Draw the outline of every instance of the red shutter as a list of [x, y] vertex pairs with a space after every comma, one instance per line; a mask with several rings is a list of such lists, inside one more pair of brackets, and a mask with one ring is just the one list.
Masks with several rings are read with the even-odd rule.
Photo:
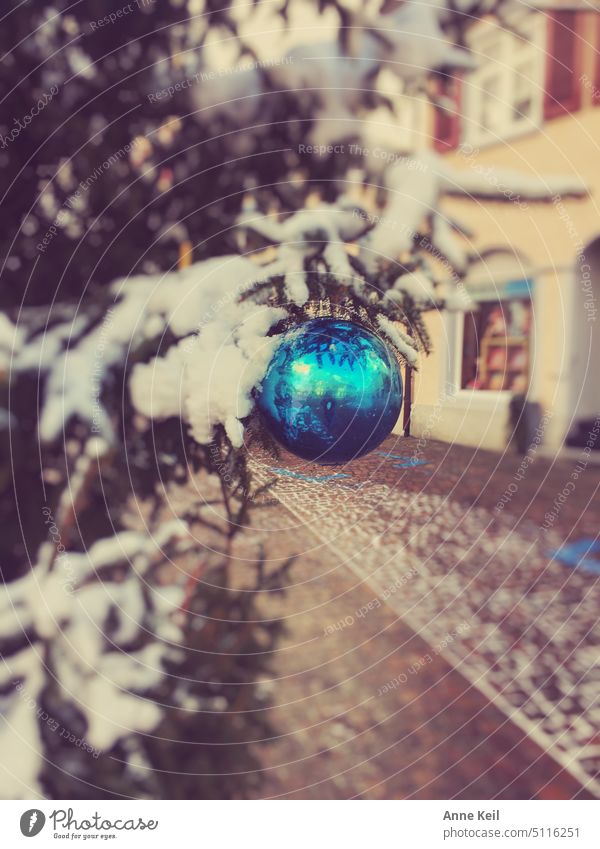
[[439, 76], [436, 88], [438, 96], [450, 99], [455, 103], [456, 112], [448, 111], [439, 107], [435, 107], [433, 133], [433, 147], [440, 152], [447, 152], [456, 148], [460, 140], [460, 109], [461, 81], [459, 77]]
[[564, 10], [548, 13], [548, 23], [546, 77], [544, 107], [544, 118], [549, 118], [575, 111], [581, 106], [581, 88], [579, 67], [580, 61], [580, 46], [577, 34], [577, 12], [573, 10]]

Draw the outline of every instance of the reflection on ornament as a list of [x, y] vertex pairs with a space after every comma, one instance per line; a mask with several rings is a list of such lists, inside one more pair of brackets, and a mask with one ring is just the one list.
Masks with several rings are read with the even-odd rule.
[[375, 334], [353, 322], [320, 317], [284, 334], [266, 373], [258, 399], [258, 406], [271, 433], [282, 445], [297, 456], [324, 464], [339, 464], [360, 456], [374, 449], [390, 433], [398, 418], [402, 402], [402, 381], [398, 363], [393, 353]]

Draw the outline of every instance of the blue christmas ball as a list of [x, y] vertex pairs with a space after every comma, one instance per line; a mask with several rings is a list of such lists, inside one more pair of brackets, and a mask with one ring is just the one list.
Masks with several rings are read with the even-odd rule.
[[402, 402], [402, 381], [399, 366], [393, 351], [373, 333], [353, 322], [326, 318], [312, 320], [283, 334], [263, 381], [258, 400], [258, 406], [271, 433], [284, 447], [297, 456], [324, 464], [340, 464], [372, 451], [391, 431], [398, 419]]

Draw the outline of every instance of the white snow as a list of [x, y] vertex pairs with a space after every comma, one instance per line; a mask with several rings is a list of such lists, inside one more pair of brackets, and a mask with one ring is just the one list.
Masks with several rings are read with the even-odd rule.
[[79, 699], [80, 708], [84, 709], [89, 724], [86, 737], [90, 744], [100, 750], [110, 749], [118, 739], [134, 732], [150, 732], [161, 720], [161, 709], [154, 703], [143, 698], [125, 693], [110, 682], [100, 677], [92, 677], [81, 689]]
[[[34, 639], [30, 647], [16, 655], [5, 657], [0, 668], [0, 687], [20, 677], [28, 697], [36, 702], [45, 677], [42, 641], [52, 654], [65, 695], [83, 709], [90, 724], [89, 741], [97, 747], [110, 746], [121, 734], [150, 729], [160, 718], [158, 709], [142, 697], [120, 692], [120, 687], [150, 688], [162, 675], [162, 660], [175, 654], [182, 633], [171, 618], [183, 600], [183, 588], [179, 586], [157, 589], [152, 595], [152, 604], [149, 612], [143, 593], [143, 575], [155, 561], [166, 556], [167, 546], [181, 552], [194, 544], [185, 521], [173, 520], [159, 527], [155, 534], [127, 531], [97, 542], [86, 553], [64, 552], [68, 585], [58, 563], [49, 571], [53, 550], [51, 542], [40, 547], [37, 564], [28, 575], [0, 590], [0, 637], [18, 636], [25, 628], [31, 629]], [[5, 798], [14, 794], [17, 781], [27, 784], [31, 793], [36, 792], [41, 750], [35, 704], [31, 707], [16, 688], [9, 698], [7, 713], [0, 727], [0, 747], [5, 754], [14, 747], [22, 747], [21, 755], [6, 761], [16, 778], [10, 788], [11, 776], [0, 773], [0, 795], [6, 789]], [[119, 648], [138, 637], [144, 622], [162, 632], [160, 639], [133, 655], [124, 654]], [[132, 564], [124, 579], [99, 581], [95, 570], [128, 561]], [[118, 623], [113, 643], [109, 645], [105, 636], [107, 619], [112, 610]], [[113, 669], [116, 681], [108, 681]], [[94, 576], [97, 580], [81, 585]]]
[[138, 363], [132, 371], [129, 384], [132, 401], [138, 411], [149, 418], [160, 420], [175, 416], [183, 417], [183, 403], [182, 386], [184, 367], [184, 360], [181, 345], [171, 347], [164, 357], [155, 357], [148, 363]]
[[43, 745], [38, 724], [37, 710], [39, 696], [44, 683], [44, 677], [39, 655], [32, 646], [9, 658], [4, 658], [0, 667], [0, 683], [3, 685], [20, 680], [20, 685], [14, 687], [8, 709], [4, 715], [0, 717], [0, 739], [2, 755], [0, 759], [0, 798], [29, 798], [33, 795], [42, 794], [39, 778], [43, 760]]
[[229, 437], [235, 447], [241, 447], [244, 433], [238, 421], [249, 415], [253, 407], [252, 390], [260, 384], [275, 350], [277, 339], [265, 337], [268, 328], [286, 316], [285, 310], [268, 307], [258, 307], [250, 301], [231, 309], [236, 321], [216, 322], [203, 328], [198, 335], [197, 342], [186, 354], [185, 381], [185, 419], [189, 423], [193, 437], [199, 442], [210, 442], [214, 425], [224, 423]]
[[435, 295], [434, 288], [430, 277], [423, 273], [419, 272], [400, 275], [395, 281], [392, 288], [386, 293], [386, 297], [391, 300], [402, 301], [404, 292], [410, 296], [416, 303], [425, 307], [433, 302]]

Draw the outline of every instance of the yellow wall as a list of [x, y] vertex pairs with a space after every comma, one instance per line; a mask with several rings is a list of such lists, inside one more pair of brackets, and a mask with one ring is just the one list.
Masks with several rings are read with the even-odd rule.
[[[475, 254], [491, 247], [509, 246], [527, 258], [534, 272], [536, 292], [534, 303], [536, 333], [531, 398], [556, 414], [546, 437], [547, 443], [559, 445], [568, 426], [573, 360], [578, 327], [585, 328], [585, 316], [580, 281], [575, 271], [575, 262], [578, 252], [600, 235], [600, 105], [593, 105], [591, 85], [583, 86], [583, 104], [579, 112], [547, 121], [542, 129], [516, 139], [483, 147], [468, 159], [459, 150], [447, 155], [446, 160], [460, 170], [478, 166], [506, 169], [541, 178], [551, 175], [580, 177], [590, 189], [590, 195], [584, 199], [566, 198], [560, 203], [527, 201], [528, 209], [520, 209], [515, 202], [446, 198], [442, 202], [443, 211], [467, 226], [474, 234], [468, 250]], [[488, 393], [470, 393], [470, 402], [463, 397], [455, 410], [446, 409], [441, 421], [436, 421], [432, 436], [501, 449], [506, 445], [507, 393], [505, 400], [476, 398]], [[431, 314], [428, 325], [436, 350], [431, 357], [422, 359], [420, 374], [415, 379], [415, 406], [412, 432], [419, 436], [437, 416], [433, 411], [444, 390], [448, 358], [446, 331], [450, 319]], [[593, 80], [593, 48], [586, 48], [582, 70]], [[587, 32], [597, 25], [598, 15], [589, 15]], [[497, 423], [487, 421], [496, 417]]]

